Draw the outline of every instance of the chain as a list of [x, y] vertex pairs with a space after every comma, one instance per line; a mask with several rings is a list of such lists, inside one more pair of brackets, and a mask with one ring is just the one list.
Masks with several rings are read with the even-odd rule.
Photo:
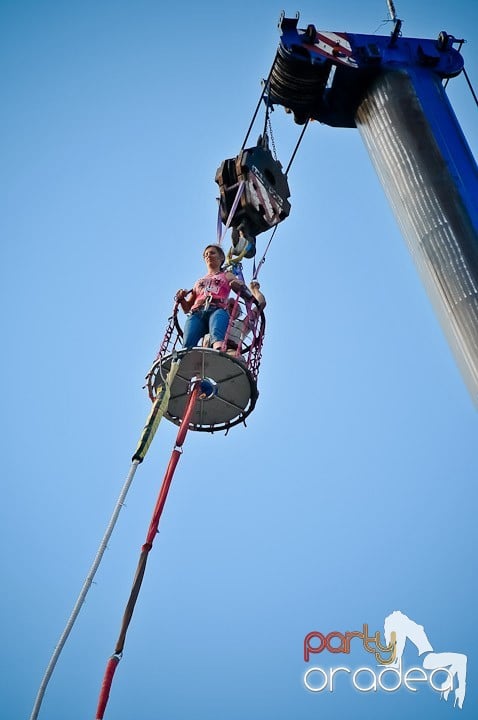
[[268, 134], [271, 142], [273, 153], [274, 160], [278, 161], [277, 160], [277, 155], [274, 137], [273, 135], [272, 126], [270, 118], [269, 112], [267, 112], [267, 120]]

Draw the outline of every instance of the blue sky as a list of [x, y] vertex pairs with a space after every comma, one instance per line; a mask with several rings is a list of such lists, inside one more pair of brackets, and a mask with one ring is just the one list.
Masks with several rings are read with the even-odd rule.
[[[476, 621], [476, 444], [478, 417], [357, 131], [311, 124], [289, 175], [292, 209], [274, 239], [260, 278], [267, 300], [267, 333], [259, 381], [260, 398], [246, 425], [223, 435], [189, 434], [151, 557], [105, 717], [180, 720], [187, 718], [272, 720], [328, 718], [476, 717], [478, 666]], [[118, 495], [150, 406], [142, 383], [161, 340], [177, 288], [189, 286], [202, 272], [201, 248], [216, 239], [216, 167], [239, 150], [279, 41], [277, 23], [284, 6], [271, 2], [161, 4], [150, 0], [68, 3], [1, 0], [1, 131], [3, 350], [1, 358], [3, 493], [0, 525], [4, 590], [0, 600], [3, 627], [2, 718], [28, 718], [45, 668], [82, 585]], [[114, 648], [138, 556], [177, 430], [165, 421], [138, 473], [94, 584], [49, 685], [40, 717], [51, 720], [93, 717], [106, 660]], [[424, 686], [416, 693], [359, 693], [345, 683], [334, 693], [311, 694], [303, 687], [303, 638], [310, 631], [382, 630], [385, 616], [397, 608], [424, 626], [435, 649], [468, 654], [468, 690], [462, 712]], [[463, 51], [470, 78], [478, 83], [477, 7], [473, 1], [416, 2], [395, 2], [406, 35], [436, 37], [441, 30], [468, 39]], [[328, 5], [307, 1], [284, 10], [321, 29], [389, 33], [385, 1], [345, 2]], [[462, 76], [449, 83], [449, 96], [476, 158], [478, 146], [476, 107]], [[278, 155], [285, 166], [301, 129], [279, 108], [272, 116]], [[350, 660], [358, 666], [369, 660], [357, 649]]]

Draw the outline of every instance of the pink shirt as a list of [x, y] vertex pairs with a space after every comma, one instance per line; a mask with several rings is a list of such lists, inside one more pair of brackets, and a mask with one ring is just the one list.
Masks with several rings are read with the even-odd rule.
[[191, 311], [194, 311], [205, 304], [209, 297], [213, 306], [225, 307], [226, 300], [230, 292], [230, 284], [225, 272], [219, 272], [214, 274], [205, 276], [196, 282], [193, 289], [196, 296]]

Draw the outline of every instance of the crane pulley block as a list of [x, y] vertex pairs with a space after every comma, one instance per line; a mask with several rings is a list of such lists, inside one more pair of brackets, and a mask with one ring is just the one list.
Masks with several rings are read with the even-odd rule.
[[[220, 216], [224, 225], [228, 222], [235, 232], [240, 232], [246, 237], [254, 238], [259, 234], [270, 229], [288, 217], [291, 207], [288, 200], [290, 193], [287, 178], [279, 161], [274, 158], [270, 150], [261, 144], [241, 151], [237, 157], [224, 160], [216, 172], [215, 180], [220, 190]], [[241, 187], [242, 191], [233, 217], [229, 219]]]

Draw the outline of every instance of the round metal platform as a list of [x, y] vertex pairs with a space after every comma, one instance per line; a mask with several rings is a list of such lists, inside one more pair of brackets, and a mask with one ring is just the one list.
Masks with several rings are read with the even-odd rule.
[[168, 372], [174, 359], [179, 359], [180, 363], [172, 384], [168, 407], [164, 417], [179, 426], [187, 403], [191, 379], [195, 378], [211, 380], [215, 390], [211, 397], [199, 397], [190, 420], [189, 429], [193, 430], [213, 432], [219, 430], [225, 430], [243, 421], [253, 411], [258, 395], [257, 385], [245, 363], [233, 356], [210, 348], [197, 347], [190, 349], [185, 349], [164, 357], [153, 366], [149, 380], [153, 398]]

